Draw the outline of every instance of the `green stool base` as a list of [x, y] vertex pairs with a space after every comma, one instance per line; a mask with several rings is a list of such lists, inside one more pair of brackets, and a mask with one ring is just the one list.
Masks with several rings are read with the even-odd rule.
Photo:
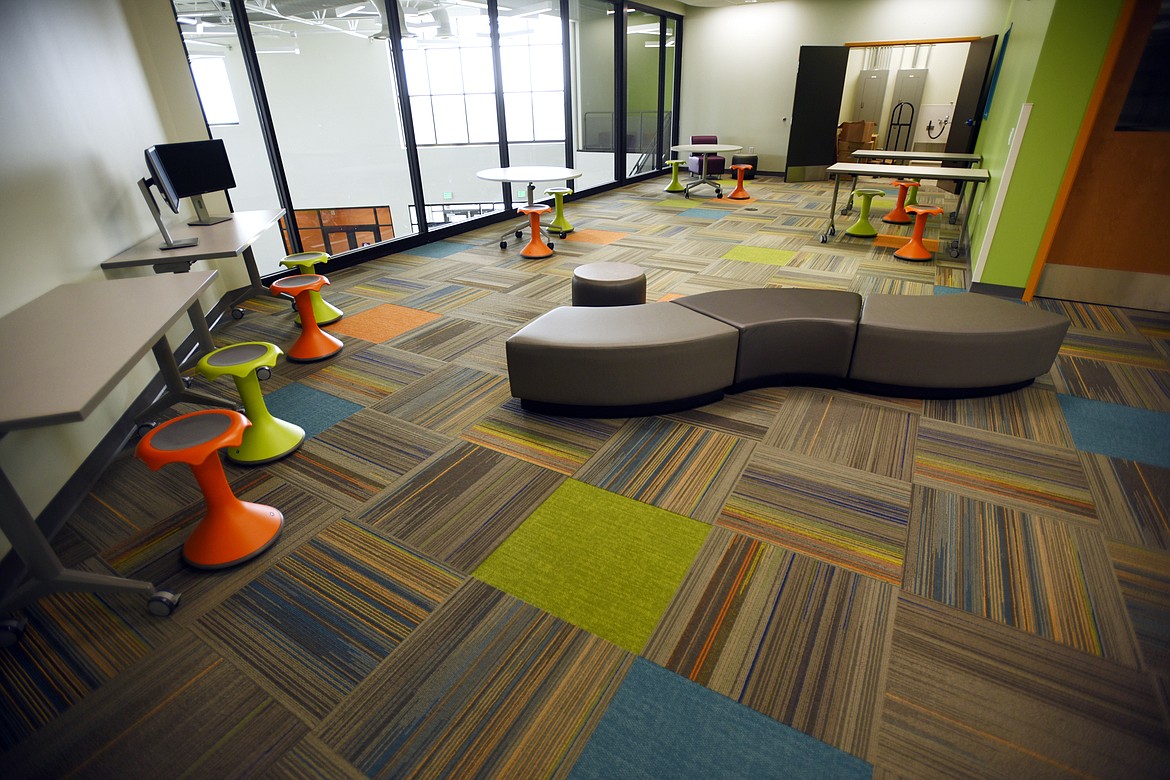
[[883, 190], [868, 188], [854, 189], [853, 197], [860, 200], [858, 220], [844, 231], [845, 235], [861, 238], [874, 238], [877, 234], [877, 230], [869, 220], [872, 198], [886, 194]]
[[668, 160], [666, 163], [672, 167], [671, 181], [663, 190], [667, 192], [685, 192], [685, 187], [681, 183], [679, 179], [679, 167], [685, 163], [685, 160]]
[[575, 230], [574, 226], [565, 218], [563, 206], [563, 200], [564, 196], [573, 192], [571, 188], [555, 187], [544, 190], [546, 194], [550, 194], [554, 196], [554, 219], [545, 227], [551, 232], [561, 234], [561, 237]]
[[240, 446], [227, 448], [226, 455], [233, 462], [246, 465], [259, 465], [275, 461], [287, 456], [299, 448], [306, 437], [305, 431], [297, 425], [271, 416], [266, 418], [259, 415], [259, 419], [251, 420], [252, 425], [245, 430], [243, 440]]
[[[904, 206], [918, 205], [917, 196], [919, 188], [917, 187], [913, 187], [908, 190], [907, 196], [904, 202]], [[919, 182], [922, 180], [916, 178], [912, 181]]]

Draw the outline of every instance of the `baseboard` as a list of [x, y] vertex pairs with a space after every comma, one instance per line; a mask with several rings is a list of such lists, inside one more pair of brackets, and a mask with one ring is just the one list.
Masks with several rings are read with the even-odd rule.
[[979, 293], [992, 296], [1021, 300], [1024, 292], [1024, 288], [1018, 287], [977, 282], [973, 282], [970, 288], [970, 292]]
[[1170, 311], [1170, 275], [1066, 265], [1047, 263], [1044, 268], [1034, 294], [1040, 297], [1061, 299], [1163, 312]]

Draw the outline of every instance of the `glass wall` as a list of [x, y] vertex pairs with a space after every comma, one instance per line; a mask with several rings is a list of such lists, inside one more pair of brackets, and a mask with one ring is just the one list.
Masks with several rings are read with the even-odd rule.
[[[479, 179], [476, 172], [505, 165], [572, 166], [583, 173], [570, 184], [579, 191], [661, 168], [673, 110], [674, 18], [599, 0], [373, 0], [363, 3], [308, 0], [289, 5], [260, 0], [172, 0], [213, 136], [225, 139], [239, 186], [230, 193], [235, 210], [289, 206], [299, 245], [335, 255], [511, 209], [524, 198], [524, 183], [507, 185]], [[236, 25], [234, 10], [246, 11], [247, 25]], [[624, 144], [614, 131], [623, 122], [628, 130]], [[623, 33], [628, 45], [615, 52], [615, 43]], [[284, 250], [293, 250], [293, 234], [286, 234]], [[247, 30], [247, 41], [238, 40], [237, 29]], [[281, 269], [261, 266], [262, 274]]]

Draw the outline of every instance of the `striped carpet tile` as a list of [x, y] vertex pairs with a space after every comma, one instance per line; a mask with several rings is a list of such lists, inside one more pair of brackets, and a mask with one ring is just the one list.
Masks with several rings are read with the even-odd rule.
[[837, 274], [845, 274], [851, 276], [858, 270], [860, 263], [859, 258], [832, 253], [804, 249], [797, 253], [788, 265], [788, 269], [798, 268], [810, 271], [816, 271]]
[[484, 324], [446, 315], [435, 322], [425, 325], [388, 342], [388, 346], [414, 354], [442, 361], [449, 361], [475, 348], [484, 342], [506, 333], [510, 335], [515, 329]]
[[767, 287], [795, 287], [811, 289], [824, 289], [850, 291], [853, 280], [853, 274], [849, 274], [811, 270], [804, 268], [790, 268], [786, 267], [777, 270], [770, 279]]
[[901, 584], [911, 497], [911, 484], [761, 445], [756, 451], [718, 518], [716, 525], [891, 584]]
[[713, 522], [725, 498], [729, 494], [751, 454], [754, 444], [726, 434], [657, 418], [636, 418], [627, 422], [575, 475], [579, 481], [707, 523]]
[[531, 606], [473, 580], [461, 588], [325, 720], [317, 732], [323, 742], [371, 778], [398, 777], [564, 777], [576, 761], [635, 657]]
[[269, 472], [318, 495], [336, 505], [352, 511], [373, 497], [388, 485], [449, 444], [450, 439], [446, 436], [372, 410], [362, 410], [306, 442], [296, 453], [266, 467]]
[[0, 653], [0, 750], [8, 750], [56, 718], [152, 650], [153, 643], [124, 619], [104, 600], [92, 593], [60, 593], [42, 598], [21, 611], [27, 622], [20, 643]]
[[1054, 386], [1058, 392], [1083, 398], [1156, 411], [1170, 412], [1170, 370], [1149, 368], [1114, 362], [1071, 357], [1059, 354], [1052, 370]]
[[1096, 530], [928, 488], [916, 488], [903, 585], [906, 591], [1087, 653], [1136, 667], [1137, 658], [1102, 536]]
[[564, 477], [552, 471], [466, 442], [458, 442], [421, 465], [379, 496], [369, 502], [356, 514], [355, 519], [382, 531], [415, 549], [460, 571], [471, 572], [538, 506], [559, 486]]
[[735, 280], [739, 287], [755, 288], [765, 286], [773, 276], [779, 266], [768, 263], [752, 262], [734, 258], [724, 259], [710, 266], [705, 270], [704, 275], [730, 280]]
[[643, 653], [643, 657], [831, 745], [863, 758], [867, 755], [881, 692], [880, 680], [885, 661], [884, 647], [897, 589], [891, 586], [721, 528], [712, 532]]
[[1170, 550], [1170, 469], [1129, 460], [1124, 460], [1086, 452], [1079, 452], [1095, 502], [1102, 531], [1111, 540], [1154, 549]]
[[462, 438], [470, 442], [543, 467], [567, 476], [572, 476], [621, 426], [620, 420], [546, 416], [526, 413], [520, 406], [518, 399], [510, 399], [497, 410], [486, 415], [478, 422], [463, 432]]
[[924, 414], [929, 419], [1018, 437], [1063, 448], [1076, 448], [1055, 392], [1028, 386], [1014, 392], [978, 398], [935, 400], [926, 400]]
[[443, 366], [442, 361], [410, 353], [381, 344], [376, 344], [356, 354], [341, 353], [338, 358], [300, 380], [304, 385], [359, 404], [368, 405], [377, 401]]
[[841, 393], [803, 388], [791, 388], [782, 411], [762, 441], [765, 445], [875, 474], [909, 482], [913, 467], [913, 453], [919, 417], [896, 406], [885, 405], [878, 399], [870, 399]]
[[1026, 440], [1018, 437], [988, 432], [923, 418], [920, 423], [915, 453], [914, 483], [974, 497], [1001, 505], [1052, 516], [1061, 516], [1083, 521], [1094, 521], [1096, 510], [1083, 468], [1075, 450]]
[[1140, 647], [1143, 668], [1164, 677], [1170, 674], [1170, 554], [1163, 550], [1150, 550], [1110, 541], [1108, 547], [1114, 570]]
[[522, 270], [485, 266], [471, 269], [464, 273], [452, 278], [453, 282], [460, 284], [492, 291], [505, 292], [532, 279], [534, 275]]
[[299, 742], [309, 729], [231, 664], [188, 633], [127, 671], [129, 677], [119, 685], [106, 685], [4, 757], [6, 778], [118, 777], [127, 778], [198, 777], [219, 778], [250, 774], [265, 776], [277, 758]]
[[1121, 309], [1105, 305], [1063, 300], [1041, 298], [1037, 297], [1028, 304], [1066, 316], [1074, 329], [1083, 329], [1116, 334], [1134, 334], [1138, 330]]
[[430, 285], [402, 298], [398, 303], [413, 308], [443, 314], [448, 314], [474, 301], [489, 295], [491, 291], [459, 284], [441, 284], [439, 285]]
[[900, 595], [896, 611], [881, 720], [873, 762], [911, 777], [1162, 777], [1170, 761], [1164, 722], [1149, 676], [1136, 670], [907, 594]]
[[338, 703], [452, 593], [464, 579], [463, 575], [350, 521], [341, 521], [324, 530], [193, 624], [192, 630], [212, 647], [256, 678], [273, 696], [308, 723], [315, 723]]
[[443, 434], [456, 435], [491, 410], [504, 403], [511, 397], [505, 377], [455, 365], [449, 365], [434, 372], [376, 404], [371, 408], [397, 418]]
[[789, 392], [789, 387], [769, 387], [726, 396], [713, 404], [664, 415], [667, 419], [759, 442], [771, 427]]
[[568, 278], [549, 274], [537, 274], [530, 280], [509, 290], [510, 294], [540, 300], [556, 305], [571, 305], [571, 284]]
[[319, 780], [324, 777], [333, 780], [365, 780], [366, 776], [357, 770], [330, 748], [322, 743], [316, 735], [310, 733], [282, 756], [272, 767], [271, 776], [293, 780]]
[[471, 301], [459, 307], [456, 313], [459, 318], [504, 328], [516, 329], [538, 316], [547, 312], [553, 307], [543, 302], [505, 293], [490, 293], [485, 296]]
[[1115, 309], [1114, 312], [1129, 322], [1136, 330], [1152, 340], [1170, 340], [1170, 313]]
[[368, 298], [392, 302], [399, 302], [403, 299], [429, 289], [432, 285], [425, 281], [407, 278], [398, 275], [402, 269], [395, 269], [395, 275], [374, 278], [347, 285], [348, 292]]
[[1068, 358], [1101, 361], [1153, 369], [1169, 369], [1170, 365], [1162, 354], [1152, 346], [1149, 339], [1139, 334], [1114, 334], [1073, 328], [1067, 333], [1060, 348], [1060, 354]]

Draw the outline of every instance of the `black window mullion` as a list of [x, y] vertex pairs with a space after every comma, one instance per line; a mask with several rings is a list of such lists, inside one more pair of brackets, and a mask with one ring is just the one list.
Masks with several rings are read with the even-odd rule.
[[615, 153], [614, 168], [616, 182], [626, 182], [626, 116], [628, 108], [626, 101], [627, 89], [627, 72], [625, 3], [621, 0], [614, 3], [615, 77], [614, 146]]
[[[492, 55], [499, 141], [499, 157], [501, 167], [508, 167], [510, 163], [510, 156], [508, 146], [504, 100], [500, 43], [499, 13], [497, 0], [487, 0], [488, 4], [489, 26], [489, 37]], [[505, 210], [509, 210], [513, 207], [511, 188], [506, 182], [500, 184], [504, 195]]]
[[[404, 57], [401, 45], [402, 33], [399, 14], [387, 12], [387, 19], [390, 35], [387, 41], [394, 67], [394, 74], [402, 126], [403, 138], [406, 149], [412, 196], [416, 212], [421, 214], [425, 209], [425, 196], [422, 184], [421, 166], [414, 129], [413, 114], [406, 77]], [[420, 218], [418, 228], [420, 233], [425, 234], [428, 230], [427, 221]], [[387, 0], [387, 6], [393, 3], [396, 10], [399, 0]], [[433, 100], [431, 108], [433, 126]]]
[[574, 128], [572, 122], [572, 72], [569, 16], [570, 12], [569, 0], [560, 0], [560, 6], [562, 37], [562, 62], [564, 106], [565, 167], [574, 168], [575, 153], [574, 144]]

